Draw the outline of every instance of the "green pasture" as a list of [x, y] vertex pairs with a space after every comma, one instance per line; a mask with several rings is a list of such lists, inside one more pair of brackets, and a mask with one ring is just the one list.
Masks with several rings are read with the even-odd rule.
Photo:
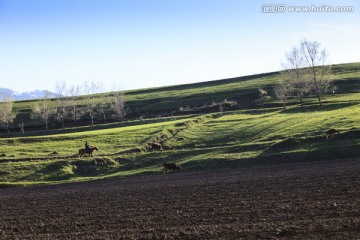
[[[185, 171], [209, 170], [220, 167], [239, 167], [243, 165], [275, 163], [294, 161], [309, 161], [325, 159], [340, 159], [350, 157], [357, 157], [359, 153], [360, 119], [360, 104], [327, 110], [320, 109], [309, 112], [299, 112], [295, 108], [286, 110], [279, 109], [264, 113], [240, 110], [218, 114], [208, 114], [201, 117], [172, 121], [83, 132], [33, 137], [4, 138], [0, 140], [0, 182], [12, 184], [29, 184], [88, 180], [109, 177], [117, 177], [141, 174], [162, 174], [161, 164], [165, 161], [174, 161], [181, 165]], [[92, 145], [96, 145], [100, 150], [93, 154], [104, 159], [109, 163], [105, 166], [95, 166], [93, 159], [89, 157], [77, 158], [76, 154], [78, 149], [83, 147], [84, 140], [88, 140]], [[154, 151], [145, 148], [148, 143], [156, 140], [161, 141], [165, 149], [164, 151]], [[330, 128], [339, 129], [341, 133], [326, 141], [322, 136], [323, 132]]]
[[[222, 111], [200, 112], [172, 117], [148, 119], [144, 121], [136, 120], [129, 120], [119, 124], [113, 124], [92, 129], [88, 127], [73, 128], [62, 131], [35, 132], [24, 135], [18, 134], [11, 137], [1, 136], [0, 141], [0, 187], [59, 183], [90, 180], [113, 177], [122, 177], [141, 174], [162, 174], [162, 163], [166, 161], [175, 162], [182, 166], [183, 171], [197, 171], [246, 166], [301, 161], [340, 160], [347, 158], [357, 158], [360, 154], [360, 63], [337, 65], [333, 67], [336, 92], [323, 97], [323, 107], [318, 106], [316, 99], [310, 98], [305, 99], [307, 104], [304, 111], [300, 108], [296, 98], [290, 99], [290, 103], [286, 110], [281, 108], [281, 104], [273, 100], [271, 105], [253, 105], [259, 88], [267, 89], [271, 92], [271, 86], [276, 83], [277, 73], [170, 87], [129, 91], [125, 96], [132, 107], [137, 105], [150, 112], [167, 111], [188, 105], [192, 108], [200, 108], [214, 101], [222, 101], [226, 99], [238, 99], [238, 108]], [[96, 166], [92, 157], [86, 156], [79, 159], [76, 152], [84, 146], [85, 140], [100, 150], [93, 155], [106, 160], [107, 164], [103, 166]], [[328, 141], [322, 137], [323, 133], [330, 128], [336, 128], [341, 132]], [[153, 151], [148, 144], [152, 142], [161, 142], [165, 151]], [[24, 101], [15, 103], [18, 110], [24, 110], [31, 102]]]

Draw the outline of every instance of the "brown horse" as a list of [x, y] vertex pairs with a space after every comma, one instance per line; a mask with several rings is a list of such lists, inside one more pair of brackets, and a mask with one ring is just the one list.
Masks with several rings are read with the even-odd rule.
[[84, 148], [85, 149], [79, 149], [78, 153], [78, 157], [81, 158], [82, 155], [87, 154], [91, 156], [93, 156], [92, 154], [94, 150], [98, 151], [98, 148], [96, 147], [91, 147], [89, 150]]
[[163, 162], [164, 174], [165, 174], [170, 170], [176, 171], [177, 170], [181, 170], [182, 168], [175, 163], [169, 163], [165, 162], [164, 164]]
[[156, 150], [163, 151], [164, 150], [161, 144], [156, 142], [152, 142], [151, 144], [151, 148], [152, 150]]
[[323, 136], [324, 137], [327, 139], [330, 137], [333, 138], [333, 135], [337, 133], [341, 133], [337, 130], [335, 129], [331, 129], [327, 131], [326, 131]]
[[106, 160], [102, 158], [99, 158], [95, 157], [94, 160], [95, 165], [99, 165], [102, 166], [107, 164]]

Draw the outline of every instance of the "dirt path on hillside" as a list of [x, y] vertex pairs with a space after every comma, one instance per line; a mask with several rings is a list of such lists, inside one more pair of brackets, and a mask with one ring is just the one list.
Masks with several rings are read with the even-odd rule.
[[360, 160], [343, 160], [306, 163], [299, 163], [245, 168], [213, 172], [182, 173], [163, 175], [145, 176], [52, 186], [0, 190], [0, 239], [242, 239], [276, 239], [280, 238], [301, 239], [360, 239]]

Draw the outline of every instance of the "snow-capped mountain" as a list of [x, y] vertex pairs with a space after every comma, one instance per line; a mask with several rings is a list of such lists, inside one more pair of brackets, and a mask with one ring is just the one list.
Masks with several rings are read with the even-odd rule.
[[4, 96], [8, 96], [17, 101], [20, 100], [21, 100], [40, 99], [45, 97], [43, 96], [47, 95], [49, 97], [55, 97], [57, 94], [51, 92], [47, 90], [36, 90], [28, 92], [21, 92], [21, 93], [13, 91], [13, 90], [5, 88], [0, 88], [0, 101], [2, 100]]

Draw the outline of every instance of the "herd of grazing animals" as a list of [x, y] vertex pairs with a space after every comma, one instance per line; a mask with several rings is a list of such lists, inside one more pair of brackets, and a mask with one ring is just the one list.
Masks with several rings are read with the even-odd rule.
[[[164, 163], [163, 164], [164, 174], [168, 173], [170, 170], [175, 171], [183, 169], [178, 165], [176, 163], [170, 162], [166, 162]], [[78, 157], [81, 158], [84, 154], [88, 154], [89, 156], [93, 156], [92, 154], [94, 150], [98, 151], [98, 147], [93, 147], [88, 150], [86, 149], [79, 149], [78, 153]], [[337, 130], [332, 128], [324, 132], [323, 137], [327, 139], [327, 140], [331, 137], [332, 139], [334, 135], [339, 133], [341, 132]], [[154, 151], [162, 151], [164, 150], [161, 144], [156, 142], [153, 142], [149, 144], [151, 149]], [[106, 165], [107, 164], [106, 160], [102, 159], [103, 158], [94, 157], [94, 161], [95, 165], [100, 166]]]

